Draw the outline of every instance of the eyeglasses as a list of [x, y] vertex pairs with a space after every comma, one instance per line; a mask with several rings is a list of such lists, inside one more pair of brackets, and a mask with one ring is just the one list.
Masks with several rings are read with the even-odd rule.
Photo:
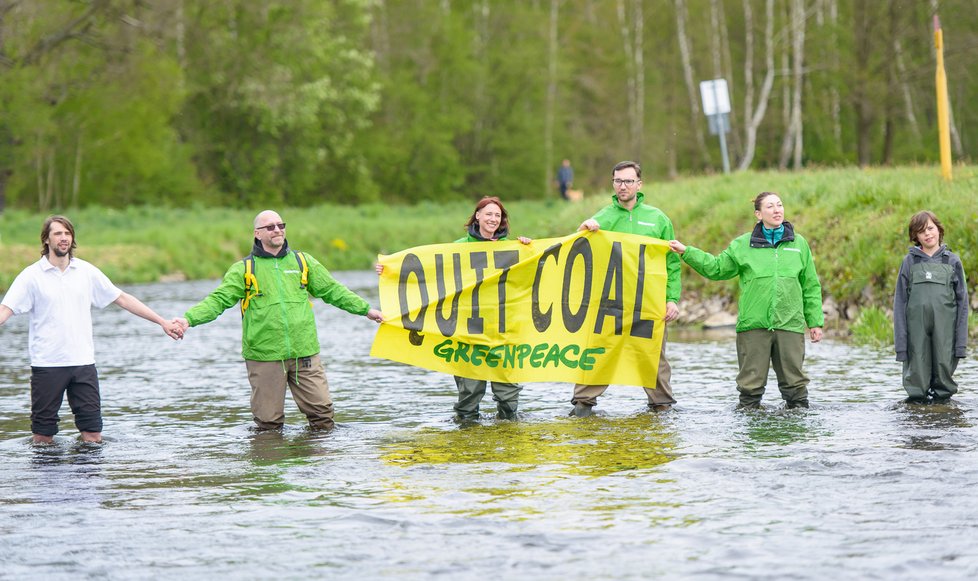
[[272, 224], [265, 226], [260, 226], [255, 229], [263, 229], [269, 232], [272, 232], [276, 230], [276, 227], [278, 230], [285, 231], [286, 225], [283, 221], [283, 223]]
[[629, 187], [633, 186], [641, 180], [633, 179], [620, 179], [616, 178], [612, 180], [613, 186], [625, 185]]

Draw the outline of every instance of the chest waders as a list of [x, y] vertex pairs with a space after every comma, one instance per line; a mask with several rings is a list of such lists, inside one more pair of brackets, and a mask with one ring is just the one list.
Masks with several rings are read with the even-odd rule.
[[911, 399], [923, 399], [930, 397], [937, 399], [945, 399], [957, 392], [957, 385], [952, 377], [958, 361], [954, 356], [955, 328], [957, 310], [953, 268], [949, 263], [949, 257], [945, 255], [942, 262], [922, 262], [916, 256], [910, 270], [909, 294], [906, 310], [908, 341], [908, 358], [903, 367], [903, 385]]

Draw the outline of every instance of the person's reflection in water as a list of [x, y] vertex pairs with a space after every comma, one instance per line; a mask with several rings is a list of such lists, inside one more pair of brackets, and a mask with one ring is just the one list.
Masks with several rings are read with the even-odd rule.
[[957, 401], [950, 400], [939, 403], [914, 403], [900, 402], [896, 407], [899, 420], [907, 429], [906, 441], [903, 447], [910, 449], [925, 450], [938, 450], [953, 449], [959, 446], [949, 443], [945, 440], [953, 437], [958, 429], [971, 428], [972, 424], [968, 420], [965, 411]]
[[321, 446], [326, 434], [308, 430], [297, 431], [294, 435], [290, 436], [281, 430], [262, 430], [254, 433], [250, 436], [248, 458], [254, 465], [265, 466], [286, 463], [301, 463], [312, 457], [324, 456], [328, 454], [328, 450]]
[[29, 489], [35, 503], [41, 503], [100, 504], [104, 499], [101, 490], [111, 485], [103, 476], [102, 470], [104, 443], [85, 442], [74, 438], [55, 437], [52, 443], [38, 444], [27, 440], [25, 445], [32, 449], [29, 466], [32, 469], [25, 473], [23, 483], [25, 489]]
[[817, 416], [803, 409], [768, 408], [763, 406], [756, 409], [744, 410], [744, 433], [746, 437], [745, 447], [750, 451], [756, 452], [769, 445], [782, 446], [809, 440], [820, 435], [818, 427]]

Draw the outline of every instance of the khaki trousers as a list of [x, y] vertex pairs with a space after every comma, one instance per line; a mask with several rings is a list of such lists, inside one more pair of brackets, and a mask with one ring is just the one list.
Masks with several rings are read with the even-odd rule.
[[738, 333], [736, 341], [739, 366], [737, 380], [737, 388], [740, 393], [740, 406], [755, 407], [759, 405], [764, 393], [770, 367], [773, 363], [782, 397], [791, 408], [798, 405], [808, 406], [808, 387], [809, 379], [802, 370], [805, 353], [805, 334], [781, 330], [755, 329]]
[[260, 429], [276, 429], [283, 426], [285, 419], [284, 406], [286, 385], [290, 388], [293, 398], [301, 412], [305, 414], [312, 429], [330, 429], [334, 428], [333, 405], [325, 373], [319, 354], [313, 356], [281, 361], [260, 361], [246, 360], [249, 381], [252, 387], [251, 406], [255, 422]]
[[[662, 341], [656, 385], [655, 389], [644, 388], [649, 405], [671, 405], [676, 403], [671, 386], [671, 367], [666, 356], [666, 334]], [[609, 385], [597, 385], [575, 384], [572, 404], [582, 403], [586, 405], [593, 406], [597, 404], [597, 398], [606, 391]]]

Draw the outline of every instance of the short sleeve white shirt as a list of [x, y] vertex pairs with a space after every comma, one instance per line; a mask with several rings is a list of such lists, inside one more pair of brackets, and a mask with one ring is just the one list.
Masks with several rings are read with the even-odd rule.
[[122, 292], [95, 266], [78, 258], [72, 258], [64, 271], [50, 263], [45, 255], [39, 261], [26, 268], [16, 277], [2, 301], [15, 314], [30, 313], [29, 353], [32, 367], [62, 367], [95, 364], [91, 307], [103, 308], [118, 299]]

